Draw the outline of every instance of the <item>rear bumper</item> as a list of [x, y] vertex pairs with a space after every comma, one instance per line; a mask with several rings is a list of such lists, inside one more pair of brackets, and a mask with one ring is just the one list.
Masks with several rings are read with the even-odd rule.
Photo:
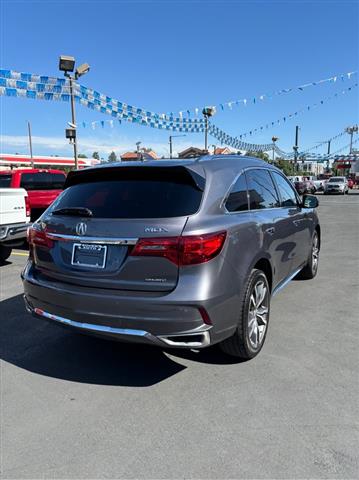
[[210, 337], [209, 328], [203, 329], [197, 329], [192, 332], [187, 332], [183, 334], [156, 336], [144, 330], [120, 328], [113, 327], [95, 324], [77, 322], [57, 315], [51, 314], [38, 308], [33, 308], [24, 295], [25, 305], [28, 312], [37, 317], [68, 327], [72, 328], [86, 334], [105, 337], [119, 341], [152, 344], [161, 347], [188, 348], [202, 348], [210, 345]]
[[[187, 348], [202, 348], [220, 341], [228, 337], [234, 332], [236, 325], [226, 326], [226, 311], [227, 305], [215, 300], [182, 302], [178, 299], [164, 294], [146, 296], [137, 292], [129, 292], [121, 293], [101, 290], [80, 288], [71, 285], [47, 283], [40, 281], [32, 276], [30, 267], [26, 267], [23, 273], [24, 297], [27, 310], [37, 317], [84, 333], [108, 338], [114, 340], [152, 344], [162, 347]], [[204, 307], [210, 318], [215, 320], [212, 325], [205, 322], [200, 309]]]
[[8, 244], [25, 239], [26, 237], [27, 229], [32, 223], [28, 222], [26, 223], [22, 223], [6, 225], [2, 225], [0, 228], [0, 242]]

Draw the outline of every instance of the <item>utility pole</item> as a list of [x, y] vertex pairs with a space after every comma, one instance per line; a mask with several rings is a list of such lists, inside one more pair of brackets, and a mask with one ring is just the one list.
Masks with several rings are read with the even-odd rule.
[[298, 171], [298, 167], [297, 163], [298, 159], [298, 148], [299, 130], [299, 126], [296, 126], [295, 139], [295, 145], [293, 146], [294, 154], [295, 171], [297, 172]]
[[137, 156], [137, 160], [141, 160], [140, 146], [142, 142], [138, 141], [137, 143], [136, 141], [136, 148]]
[[28, 122], [28, 128], [29, 146], [30, 152], [31, 164], [31, 168], [34, 168], [33, 154], [32, 145], [31, 125], [29, 121]]
[[352, 152], [353, 136], [354, 133], [358, 133], [358, 125], [353, 125], [355, 126], [348, 127], [344, 130], [350, 135], [350, 148], [349, 153], [351, 156]]
[[327, 154], [328, 155], [327, 160], [327, 172], [329, 172], [329, 158], [331, 146], [331, 140], [327, 140], [329, 141], [326, 143], [328, 143]]
[[184, 134], [182, 135], [170, 135], [169, 138], [170, 154], [170, 159], [174, 158], [173, 157], [173, 143], [172, 139], [174, 138], [183, 137], [187, 136]]

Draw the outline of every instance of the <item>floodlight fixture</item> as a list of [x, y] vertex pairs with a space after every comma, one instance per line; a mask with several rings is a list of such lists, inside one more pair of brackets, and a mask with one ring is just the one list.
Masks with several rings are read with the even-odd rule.
[[89, 64], [85, 63], [76, 68], [75, 75], [76, 79], [89, 72], [90, 68]]
[[59, 70], [65, 72], [65, 76], [68, 72], [73, 72], [75, 67], [75, 58], [71, 56], [69, 56], [61, 55], [59, 58]]

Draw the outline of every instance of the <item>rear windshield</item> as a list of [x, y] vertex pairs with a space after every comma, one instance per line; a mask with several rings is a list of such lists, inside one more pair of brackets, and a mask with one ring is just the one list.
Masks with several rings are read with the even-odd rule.
[[6, 188], [10, 187], [11, 180], [12, 176], [11, 175], [1, 174], [0, 177], [0, 188]]
[[344, 183], [345, 179], [342, 177], [331, 177], [329, 180], [330, 183]]
[[21, 181], [20, 186], [25, 189], [30, 191], [33, 190], [62, 190], [66, 179], [64, 174], [57, 173], [41, 172], [37, 173], [23, 173], [21, 176]]
[[[165, 218], [191, 215], [198, 211], [202, 196], [202, 189], [197, 184], [192, 175], [185, 169], [138, 168], [127, 170], [123, 169], [119, 172], [99, 172], [95, 175], [83, 175], [84, 183], [79, 183], [81, 177], [76, 180], [76, 184], [68, 187], [54, 203], [51, 210], [72, 207], [82, 207], [90, 209], [94, 218]], [[110, 178], [104, 180], [105, 176]]]

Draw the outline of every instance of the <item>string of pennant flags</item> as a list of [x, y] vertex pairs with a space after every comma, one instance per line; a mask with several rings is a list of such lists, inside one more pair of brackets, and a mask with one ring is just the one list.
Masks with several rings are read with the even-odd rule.
[[[310, 151], [316, 150], [327, 144], [331, 142], [335, 141], [344, 136], [348, 133], [344, 130], [321, 142], [320, 142], [315, 145], [305, 149], [298, 152], [298, 156], [302, 157], [307, 155]], [[285, 156], [286, 158], [290, 158], [294, 157], [294, 152], [292, 152], [288, 153], [283, 151], [276, 146], [275, 145], [275, 150], [278, 155]], [[348, 147], [343, 147], [342, 150], [343, 150]], [[317, 155], [319, 154], [315, 154], [313, 155]], [[327, 154], [322, 154], [325, 155]]]
[[318, 102], [314, 103], [296, 111], [282, 117], [276, 120], [268, 122], [261, 126], [248, 131], [239, 135], [239, 139], [245, 138], [261, 132], [276, 125], [280, 125], [281, 123], [285, 123], [289, 120], [296, 118], [297, 116], [320, 106], [333, 99], [352, 91], [354, 88], [358, 87], [358, 83], [356, 83], [330, 96], [326, 97]]
[[[334, 83], [341, 81], [349, 80], [353, 77], [357, 75], [357, 71], [349, 71], [351, 72], [342, 73], [323, 79], [295, 86], [296, 87], [284, 88], [279, 90], [264, 94], [257, 95], [252, 97], [238, 99], [225, 102], [214, 105], [210, 105], [217, 111], [223, 111], [227, 109], [231, 110], [235, 107], [243, 106], [245, 107], [252, 104], [258, 104], [266, 100], [272, 99], [274, 97], [296, 92], [301, 92], [310, 87], [322, 85], [328, 83]], [[184, 109], [179, 112], [179, 116], [187, 115], [189, 118], [192, 114], [196, 116], [203, 110], [197, 107], [197, 108]]]
[[[88, 108], [112, 116], [111, 120], [87, 123], [83, 121], [82, 125], [85, 129], [89, 124], [93, 129], [100, 125], [103, 129], [106, 123], [113, 127], [115, 119], [121, 123], [122, 120], [154, 128], [182, 132], [196, 133], [204, 132], [206, 127], [204, 118], [191, 118], [191, 113], [188, 109], [186, 118], [182, 110], [177, 117], [174, 113], [164, 114], [156, 113], [145, 109], [132, 106], [77, 83], [73, 83], [73, 92], [75, 101]], [[12, 70], [0, 69], [0, 95], [51, 101], [70, 101], [71, 96], [68, 78], [61, 78], [17, 72]], [[231, 136], [209, 121], [208, 132], [223, 144], [230, 146], [239, 150], [256, 151], [266, 151], [273, 150], [279, 155], [285, 158], [289, 158], [294, 155], [283, 151], [274, 143], [260, 144], [245, 142], [242, 139], [276, 123], [272, 122], [253, 130], [237, 136]], [[287, 93], [297, 90], [303, 90], [308, 87], [329, 82], [336, 82], [339, 78], [343, 81], [357, 74], [357, 72], [349, 72], [345, 74], [340, 74], [329, 78], [287, 89], [283, 89], [274, 93], [260, 96], [260, 100]], [[339, 95], [339, 93], [322, 100], [318, 103], [307, 107], [282, 118], [282, 121], [296, 116], [301, 112], [322, 104], [326, 101]], [[357, 87], [357, 83], [341, 91], [342, 95]], [[246, 104], [245, 99], [232, 102], [226, 104], [238, 102]], [[198, 115], [200, 109], [196, 108], [194, 113]]]

